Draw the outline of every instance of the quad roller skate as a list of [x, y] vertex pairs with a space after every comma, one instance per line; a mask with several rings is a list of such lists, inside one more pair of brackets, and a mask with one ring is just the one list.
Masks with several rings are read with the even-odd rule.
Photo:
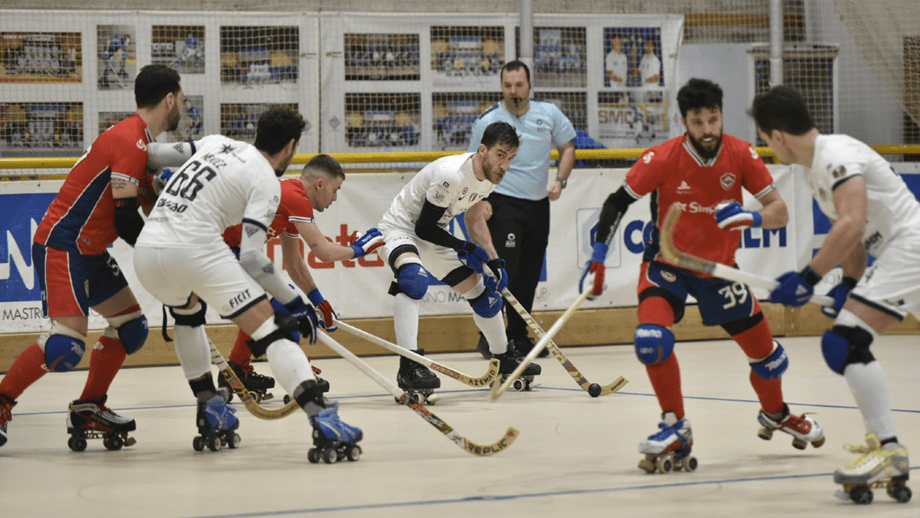
[[697, 459], [690, 454], [693, 443], [692, 432], [689, 420], [684, 418], [678, 420], [673, 412], [668, 412], [662, 415], [663, 422], [659, 424], [660, 432], [651, 435], [639, 444], [639, 452], [647, 456], [639, 462], [638, 467], [649, 473], [659, 472], [664, 473], [672, 471], [695, 471], [698, 465]]
[[866, 438], [867, 446], [857, 446], [849, 445], [844, 448], [851, 452], [863, 454], [845, 468], [836, 470], [834, 474], [834, 482], [844, 487], [835, 495], [844, 500], [851, 500], [858, 504], [870, 504], [873, 500], [873, 489], [886, 489], [888, 496], [900, 503], [907, 503], [913, 494], [906, 484], [909, 477], [909, 466], [907, 449], [897, 443], [886, 443], [883, 448], [876, 434], [868, 434]]
[[[509, 342], [506, 353], [493, 355], [500, 361], [499, 370], [499, 375], [496, 379], [496, 383], [504, 383], [519, 365], [523, 362], [523, 358], [520, 353], [516, 350], [513, 343]], [[518, 378], [514, 380], [511, 388], [517, 391], [529, 391], [540, 385], [534, 381], [536, 375], [540, 375], [542, 371], [541, 367], [534, 363], [530, 363], [524, 370]]]
[[132, 419], [120, 416], [104, 405], [107, 395], [98, 400], [76, 400], [70, 403], [69, 408], [70, 412], [66, 421], [67, 425], [67, 433], [71, 435], [68, 441], [68, 445], [71, 450], [78, 452], [84, 451], [87, 446], [87, 439], [102, 439], [104, 445], [108, 450], [115, 451], [119, 450], [124, 446], [131, 446], [136, 443], [136, 439], [128, 436], [128, 432], [136, 430], [136, 422]]
[[8, 441], [8, 431], [7, 433], [8, 424], [12, 419], [12, 408], [16, 405], [16, 401], [11, 399], [6, 396], [0, 395], [0, 446], [2, 446]]
[[308, 459], [310, 463], [318, 463], [321, 459], [328, 464], [332, 464], [343, 458], [353, 462], [359, 460], [363, 450], [357, 443], [363, 439], [363, 432], [358, 428], [344, 423], [337, 414], [338, 402], [334, 402], [330, 407], [326, 408], [310, 420], [313, 430], [312, 434], [314, 447], [308, 451]]
[[234, 414], [236, 410], [228, 405], [222, 394], [216, 394], [204, 402], [199, 401], [197, 410], [196, 423], [199, 435], [193, 438], [193, 447], [195, 451], [203, 451], [205, 447], [213, 451], [218, 451], [224, 446], [234, 449], [238, 447], [241, 441], [240, 437], [235, 431], [239, 426], [239, 421]]
[[[439, 388], [441, 383], [439, 378], [425, 366], [418, 363], [405, 357], [400, 357], [400, 366], [397, 375], [397, 383], [398, 387], [406, 392], [410, 401], [419, 404], [435, 404], [441, 397], [433, 393], [435, 389]], [[424, 356], [424, 350], [420, 349], [412, 352]]]
[[816, 448], [821, 447], [825, 441], [822, 428], [815, 420], [805, 414], [798, 416], [792, 415], [789, 411], [788, 406], [784, 406], [783, 413], [784, 417], [778, 421], [772, 420], [762, 409], [757, 418], [762, 427], [758, 432], [758, 436], [765, 440], [771, 440], [774, 431], [781, 431], [793, 436], [792, 446], [803, 451], [809, 442]]
[[[227, 361], [227, 363], [246, 388], [255, 398], [257, 403], [266, 400], [271, 400], [274, 396], [268, 390], [274, 388], [275, 384], [274, 378], [257, 373], [251, 364], [244, 366], [239, 365], [231, 361]], [[233, 391], [223, 376], [219, 376], [218, 383], [219, 387], [227, 389], [229, 395], [227, 401], [232, 401], [233, 397]]]

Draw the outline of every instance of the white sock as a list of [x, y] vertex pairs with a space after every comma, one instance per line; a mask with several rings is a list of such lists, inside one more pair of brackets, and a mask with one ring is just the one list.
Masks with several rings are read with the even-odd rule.
[[474, 312], [473, 317], [475, 322], [486, 338], [489, 344], [490, 351], [494, 354], [503, 354], [507, 352], [507, 341], [503, 317], [501, 313], [489, 318], [482, 317]]
[[287, 393], [293, 395], [297, 387], [306, 380], [315, 380], [315, 376], [304, 352], [297, 344], [285, 339], [274, 341], [267, 349], [266, 356], [278, 383]]
[[868, 364], [855, 363], [849, 365], [845, 368], [844, 375], [861, 413], [864, 419], [866, 430], [877, 435], [882, 440], [895, 437], [897, 432], [893, 417], [886, 378], [884, 373], [878, 361], [873, 361]]
[[398, 345], [406, 349], [414, 351], [418, 349], [417, 339], [418, 335], [419, 309], [420, 301], [412, 298], [403, 293], [397, 293], [394, 298], [394, 325]]

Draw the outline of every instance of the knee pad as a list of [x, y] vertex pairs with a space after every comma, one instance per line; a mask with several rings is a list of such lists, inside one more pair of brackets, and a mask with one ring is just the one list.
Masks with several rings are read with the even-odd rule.
[[286, 339], [297, 344], [300, 342], [299, 326], [297, 320], [289, 315], [276, 312], [274, 319], [277, 328], [263, 338], [258, 340], [253, 339], [246, 342], [249, 347], [251, 352], [256, 358], [264, 355], [271, 344], [278, 340]]
[[84, 354], [86, 346], [85, 341], [85, 336], [65, 326], [55, 323], [52, 327], [51, 335], [47, 337], [42, 345], [45, 355], [45, 362], [49, 371], [60, 372], [67, 372], [78, 366]]
[[194, 308], [190, 309], [178, 309], [173, 307], [169, 307], [169, 310], [175, 321], [175, 325], [183, 325], [191, 327], [197, 327], [206, 324], [206, 319], [207, 305], [203, 300], [199, 300], [197, 304], [201, 308], [193, 313], [187, 313], [190, 311], [194, 311]]
[[118, 337], [128, 354], [132, 354], [140, 350], [145, 343], [149, 333], [148, 325], [148, 321], [141, 311], [137, 311], [130, 314], [108, 319], [110, 326], [117, 330]]
[[756, 375], [765, 380], [770, 380], [779, 379], [787, 369], [789, 364], [788, 358], [782, 345], [774, 340], [774, 348], [770, 355], [763, 359], [751, 361], [750, 364], [752, 370]]
[[873, 340], [873, 334], [859, 327], [853, 326], [841, 326], [837, 325], [823, 334], [821, 342], [823, 356], [830, 370], [842, 375], [847, 365], [855, 363], [867, 364], [875, 360], [869, 348]]
[[396, 274], [396, 283], [391, 287], [390, 294], [394, 295], [400, 292], [404, 293], [411, 298], [417, 300], [421, 300], [426, 293], [431, 276], [419, 262], [410, 262], [398, 267]]
[[664, 327], [652, 324], [644, 324], [637, 327], [634, 334], [634, 343], [639, 360], [646, 365], [658, 365], [663, 363], [672, 354], [675, 343], [675, 338], [671, 330]]
[[481, 279], [476, 287], [483, 287], [482, 292], [476, 297], [467, 300], [476, 314], [484, 318], [491, 318], [501, 313], [503, 306], [503, 300], [500, 294], [492, 290], [485, 288]]

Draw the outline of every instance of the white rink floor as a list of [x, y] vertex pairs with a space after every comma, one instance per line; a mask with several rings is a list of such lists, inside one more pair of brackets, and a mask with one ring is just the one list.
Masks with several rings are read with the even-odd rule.
[[[82, 454], [68, 450], [64, 423], [67, 403], [80, 394], [87, 373], [48, 374], [22, 396], [10, 424], [10, 442], [0, 449], [0, 517], [279, 517], [325, 515], [340, 517], [475, 516], [733, 517], [777, 516], [840, 517], [853, 516], [920, 517], [920, 495], [907, 504], [898, 504], [878, 489], [869, 508], [835, 499], [831, 472], [855, 458], [841, 446], [863, 441], [864, 426], [844, 380], [827, 369], [821, 356], [818, 337], [782, 339], [792, 361], [783, 383], [787, 401], [795, 413], [812, 412], [825, 429], [828, 442], [820, 449], [795, 450], [788, 435], [778, 434], [768, 443], [756, 437], [758, 406], [748, 380], [749, 371], [744, 356], [731, 340], [678, 343], [688, 416], [693, 424], [698, 471], [650, 475], [638, 469], [637, 443], [657, 429], [659, 410], [647, 377], [630, 345], [562, 349], [589, 380], [606, 385], [622, 374], [630, 381], [620, 393], [592, 400], [553, 358], [542, 358], [542, 386], [529, 393], [508, 393], [492, 404], [487, 393], [442, 377], [442, 399], [430, 409], [471, 441], [488, 444], [499, 439], [509, 425], [521, 430], [513, 446], [492, 457], [474, 457], [461, 449], [343, 359], [321, 359], [316, 362], [330, 381], [344, 420], [364, 429], [363, 456], [359, 461], [312, 465], [306, 460], [311, 441], [306, 417], [299, 413], [279, 421], [261, 421], [237, 404], [242, 442], [238, 449], [196, 453], [192, 448], [195, 411], [191, 392], [178, 367], [124, 369], [110, 392], [111, 408], [138, 421], [137, 445], [112, 453], [95, 439]], [[883, 336], [872, 348], [887, 372], [900, 438], [914, 452], [914, 466], [920, 461], [920, 349], [917, 336]], [[488, 364], [475, 353], [433, 355], [436, 360], [474, 377], [484, 373]], [[370, 365], [395, 380], [396, 357], [369, 357]], [[256, 363], [257, 369], [270, 373], [267, 363]]]

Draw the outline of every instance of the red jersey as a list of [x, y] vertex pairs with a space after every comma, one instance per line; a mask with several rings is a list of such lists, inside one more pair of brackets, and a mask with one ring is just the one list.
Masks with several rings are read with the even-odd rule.
[[[275, 216], [267, 232], [267, 240], [270, 240], [284, 232], [293, 237], [300, 237], [294, 222], [314, 222], [314, 214], [312, 206], [307, 197], [304, 185], [299, 179], [289, 179], [281, 181], [281, 199]], [[241, 239], [241, 225], [235, 225], [227, 228], [223, 234], [224, 241], [231, 247], [239, 248]]]
[[37, 229], [34, 239], [36, 243], [61, 250], [77, 252], [84, 255], [100, 255], [119, 237], [114, 225], [115, 209], [111, 183], [112, 176], [137, 184], [142, 193], [146, 188], [147, 144], [153, 140], [143, 119], [136, 114], [116, 124], [101, 134], [78, 161], [68, 175], [58, 194], [50, 205]]
[[[684, 134], [646, 151], [626, 175], [626, 188], [635, 199], [651, 192], [651, 215], [658, 230], [672, 204], [678, 206], [683, 212], [674, 231], [674, 245], [684, 252], [727, 265], [735, 265], [735, 253], [740, 243], [741, 231], [719, 229], [714, 216], [716, 205], [733, 200], [743, 204], [742, 187], [759, 199], [775, 188], [772, 177], [756, 151], [745, 141], [723, 133], [721, 147], [716, 157], [707, 161], [698, 154]], [[658, 233], [656, 231], [650, 243], [646, 243], [645, 259], [665, 262], [659, 255]]]

